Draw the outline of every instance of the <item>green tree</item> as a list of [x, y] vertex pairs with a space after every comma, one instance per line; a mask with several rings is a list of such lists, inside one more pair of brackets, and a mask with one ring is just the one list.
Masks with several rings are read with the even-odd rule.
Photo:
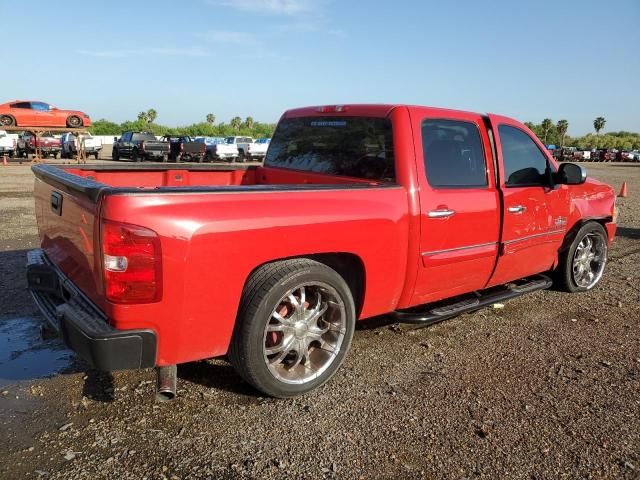
[[242, 124], [242, 120], [240, 117], [236, 116], [237, 117], [232, 118], [230, 123], [232, 128], [236, 131], [237, 131], [241, 128]]
[[600, 130], [602, 130], [604, 127], [606, 123], [606, 119], [605, 118], [600, 116], [601, 117], [598, 117], [594, 120], [593, 125], [597, 135], [599, 134]]
[[215, 119], [216, 119], [215, 115], [211, 113], [210, 113], [206, 115], [206, 122], [211, 125], [212, 125], [215, 123]]
[[148, 120], [148, 113], [143, 111], [139, 113], [137, 117], [138, 120], [141, 121], [147, 122]]
[[249, 116], [247, 117], [246, 118], [244, 124], [246, 128], [251, 129], [253, 129], [255, 123], [253, 117]]
[[148, 110], [146, 114], [147, 118], [147, 122], [151, 124], [151, 123], [155, 123], [154, 122], [157, 117], [157, 113], [155, 109], [152, 108]]
[[568, 128], [569, 124], [568, 121], [563, 119], [564, 120], [559, 120], [556, 126], [557, 131], [559, 136], [560, 136], [560, 148], [564, 147], [564, 143]]
[[553, 126], [553, 122], [550, 118], [545, 118], [542, 122], [541, 127], [542, 125], [543, 135], [543, 142], [546, 146], [547, 142], [548, 135]]

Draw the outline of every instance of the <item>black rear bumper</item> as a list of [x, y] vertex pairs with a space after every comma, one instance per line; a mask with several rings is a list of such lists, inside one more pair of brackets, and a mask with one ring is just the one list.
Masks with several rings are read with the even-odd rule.
[[105, 316], [93, 303], [86, 298], [64, 274], [51, 263], [41, 249], [28, 252], [27, 271], [28, 287], [35, 302], [48, 322], [62, 337], [66, 345], [96, 369], [108, 371], [126, 369], [146, 368], [155, 366], [157, 338], [153, 330], [118, 330], [109, 325]]

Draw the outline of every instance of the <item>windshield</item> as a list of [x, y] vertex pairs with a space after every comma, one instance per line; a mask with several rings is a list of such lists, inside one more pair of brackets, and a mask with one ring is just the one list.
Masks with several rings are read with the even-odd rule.
[[391, 182], [395, 181], [395, 166], [391, 123], [389, 119], [365, 117], [305, 117], [284, 119], [280, 121], [271, 141], [265, 161], [265, 166], [285, 168], [313, 172], [354, 177]]

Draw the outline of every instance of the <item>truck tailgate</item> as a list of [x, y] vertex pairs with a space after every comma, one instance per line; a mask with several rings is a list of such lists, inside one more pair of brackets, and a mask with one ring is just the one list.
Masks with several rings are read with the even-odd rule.
[[99, 294], [99, 273], [96, 255], [99, 255], [96, 223], [98, 204], [83, 196], [73, 194], [57, 188], [36, 177], [34, 190], [36, 218], [42, 247], [50, 260], [81, 290], [92, 300], [99, 305], [103, 302]]

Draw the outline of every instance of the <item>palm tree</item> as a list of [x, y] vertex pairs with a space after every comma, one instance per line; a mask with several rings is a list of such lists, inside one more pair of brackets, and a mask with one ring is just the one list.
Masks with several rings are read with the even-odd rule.
[[606, 119], [603, 117], [598, 117], [594, 120], [593, 125], [597, 136], [599, 133], [599, 131], [603, 129], [606, 123]]
[[242, 120], [240, 117], [236, 116], [237, 117], [232, 118], [230, 123], [231, 127], [235, 130], [239, 130], [241, 128], [242, 124]]
[[253, 117], [250, 116], [246, 117], [244, 124], [248, 129], [252, 129], [254, 125], [254, 121]]
[[564, 144], [565, 137], [567, 133], [569, 124], [568, 121], [563, 119], [564, 120], [559, 120], [556, 126], [556, 128], [561, 140], [561, 144], [560, 147], [563, 148]]
[[147, 122], [151, 124], [152, 123], [154, 122], [157, 117], [157, 113], [155, 109], [152, 108], [147, 111]]
[[147, 112], [143, 112], [145, 111], [141, 112], [140, 112], [137, 117], [139, 121], [143, 121], [147, 122], [148, 120], [148, 116]]
[[550, 118], [545, 118], [542, 122], [541, 127], [542, 125], [543, 133], [543, 142], [546, 146], [547, 140], [548, 134], [551, 129], [553, 126], [553, 122]]
[[211, 125], [215, 123], [215, 118], [216, 118], [214, 114], [210, 113], [206, 115], [206, 119], [207, 123], [211, 124]]

